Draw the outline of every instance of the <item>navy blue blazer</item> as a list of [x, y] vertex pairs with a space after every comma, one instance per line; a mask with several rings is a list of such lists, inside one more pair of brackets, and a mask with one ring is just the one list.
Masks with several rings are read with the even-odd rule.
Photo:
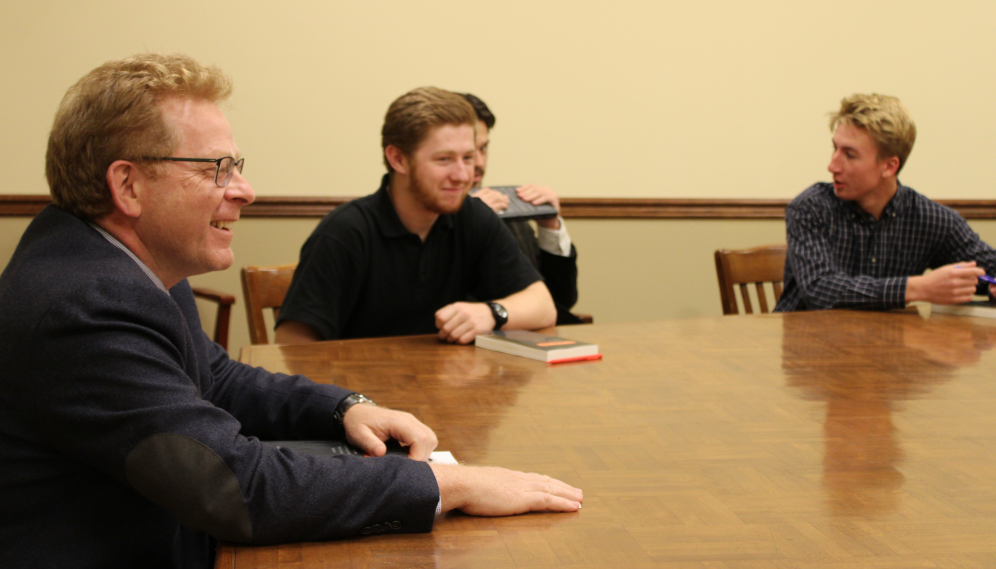
[[165, 294], [130, 258], [82, 220], [49, 205], [29, 225], [0, 280], [0, 544], [5, 566], [140, 567], [211, 567], [215, 540], [257, 544], [322, 540], [357, 534], [374, 523], [398, 532], [430, 532], [440, 492], [428, 464], [402, 458], [312, 457], [264, 444], [258, 439], [340, 439], [345, 435], [331, 418], [337, 404], [352, 392], [332, 385], [317, 385], [304, 377], [273, 374], [235, 362], [203, 333], [189, 285], [184, 280]]

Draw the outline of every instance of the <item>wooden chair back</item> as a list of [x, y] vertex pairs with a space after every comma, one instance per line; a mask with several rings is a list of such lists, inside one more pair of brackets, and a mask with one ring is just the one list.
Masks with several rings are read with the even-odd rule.
[[214, 330], [213, 341], [217, 343], [227, 351], [231, 316], [231, 307], [235, 302], [235, 296], [204, 287], [192, 287], [192, 291], [195, 297], [207, 300], [215, 303], [218, 305]]
[[735, 285], [739, 287], [744, 308], [746, 314], [753, 314], [752, 305], [748, 285], [754, 285], [761, 313], [769, 313], [768, 299], [764, 284], [771, 283], [774, 295], [773, 309], [781, 295], [787, 245], [770, 245], [746, 249], [736, 250], [719, 249], [714, 254], [724, 316], [739, 314], [736, 296], [734, 290]]
[[251, 344], [269, 344], [266, 322], [264, 316], [264, 310], [268, 308], [272, 309], [274, 320], [279, 316], [279, 311], [291, 282], [297, 264], [289, 264], [277, 266], [247, 266], [242, 269], [241, 276], [243, 290], [246, 301], [246, 307]]

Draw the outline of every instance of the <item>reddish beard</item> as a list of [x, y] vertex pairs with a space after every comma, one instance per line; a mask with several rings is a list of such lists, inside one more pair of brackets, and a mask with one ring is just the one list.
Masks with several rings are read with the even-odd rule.
[[419, 203], [429, 211], [438, 214], [443, 215], [456, 213], [460, 208], [467, 194], [469, 187], [465, 188], [460, 198], [456, 203], [452, 205], [444, 201], [441, 195], [437, 195], [432, 189], [422, 184], [417, 167], [413, 162], [411, 170], [410, 181], [411, 190], [412, 194]]

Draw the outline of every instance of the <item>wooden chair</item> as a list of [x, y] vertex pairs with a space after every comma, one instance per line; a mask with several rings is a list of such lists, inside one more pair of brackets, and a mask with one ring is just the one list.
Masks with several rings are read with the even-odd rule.
[[235, 301], [235, 296], [203, 287], [192, 287], [193, 294], [196, 298], [200, 298], [214, 302], [218, 304], [213, 340], [227, 351], [228, 347], [229, 332], [231, 317], [231, 308]]
[[251, 344], [269, 344], [267, 328], [264, 316], [264, 309], [272, 308], [274, 318], [278, 317], [281, 306], [292, 279], [296, 264], [275, 266], [245, 266], [241, 272], [243, 292], [245, 297]]
[[734, 285], [738, 285], [746, 314], [753, 314], [748, 284], [754, 284], [762, 313], [769, 313], [764, 283], [771, 282], [776, 304], [781, 295], [787, 245], [771, 245], [747, 249], [735, 250], [720, 249], [715, 252], [715, 262], [721, 297], [721, 301], [724, 315], [739, 315]]

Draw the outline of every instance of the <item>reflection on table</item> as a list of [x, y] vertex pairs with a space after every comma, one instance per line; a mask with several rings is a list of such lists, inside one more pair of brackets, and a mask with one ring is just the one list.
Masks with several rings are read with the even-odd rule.
[[253, 346], [242, 354], [247, 363], [337, 383], [369, 395], [382, 404], [411, 412], [436, 430], [442, 450], [451, 450], [460, 461], [547, 473], [584, 489], [586, 502], [578, 514], [538, 514], [486, 520], [453, 513], [438, 521], [432, 534], [382, 536], [324, 543], [221, 549], [218, 566], [234, 567], [817, 567], [996, 567], [996, 361], [993, 357], [996, 321], [910, 313], [825, 312], [561, 327], [558, 335], [600, 344], [605, 360], [557, 366], [421, 337], [344, 341], [292, 347]]

